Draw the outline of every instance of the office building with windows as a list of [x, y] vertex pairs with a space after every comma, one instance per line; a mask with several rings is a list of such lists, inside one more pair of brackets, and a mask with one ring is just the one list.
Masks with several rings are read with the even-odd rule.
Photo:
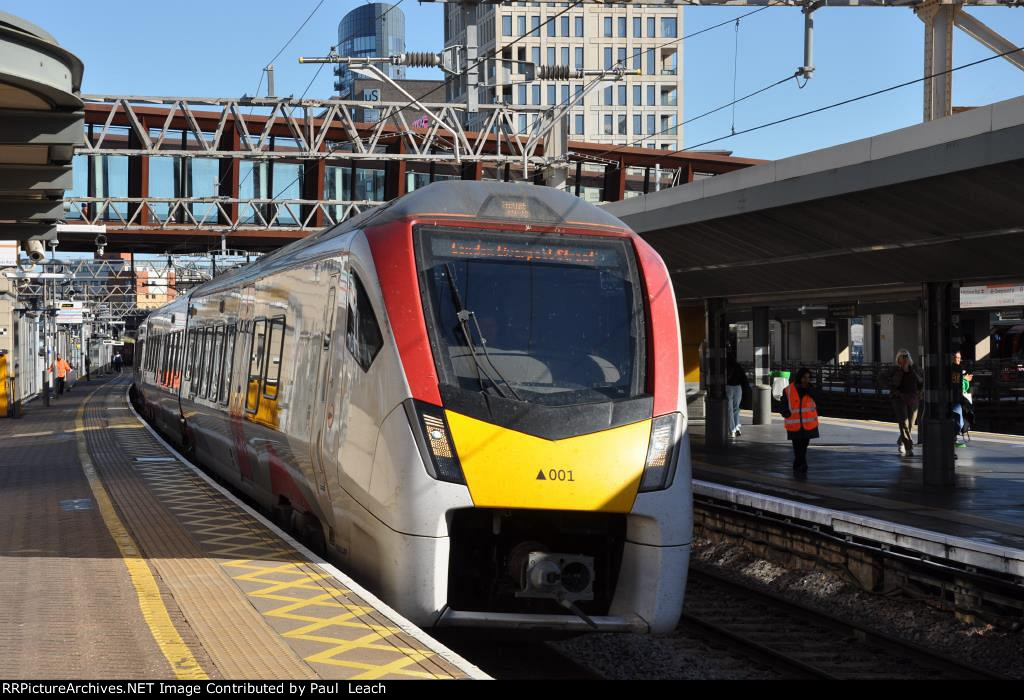
[[[405, 53], [405, 16], [399, 7], [386, 3], [369, 3], [359, 6], [344, 16], [338, 26], [338, 53], [342, 56], [383, 57]], [[345, 66], [338, 66], [335, 70], [335, 87], [341, 99], [356, 99], [353, 86], [356, 75]], [[377, 66], [390, 77], [396, 79], [405, 79], [405, 67], [385, 64]]]
[[[504, 102], [517, 106], [537, 107], [538, 113], [566, 102], [583, 92], [584, 80], [523, 82], [523, 64], [567, 65], [572, 69], [608, 69], [618, 64], [641, 73], [618, 81], [603, 82], [570, 112], [569, 131], [571, 140], [673, 150], [683, 147], [682, 55], [683, 6], [582, 5], [548, 21], [570, 5], [566, 3], [515, 2], [508, 5], [477, 5], [478, 42], [481, 56], [495, 55], [483, 65], [481, 102]], [[460, 6], [445, 4], [445, 46], [463, 44], [465, 35]], [[447, 101], [464, 101], [466, 87], [462, 80], [452, 82], [447, 89]], [[519, 130], [526, 132], [538, 114], [519, 114]]]

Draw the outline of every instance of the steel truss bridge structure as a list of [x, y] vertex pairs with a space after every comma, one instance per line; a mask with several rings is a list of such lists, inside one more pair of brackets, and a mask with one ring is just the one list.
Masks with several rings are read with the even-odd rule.
[[[517, 113], [538, 109], [481, 104], [487, 129], [466, 132], [458, 104], [423, 104], [434, 117], [427, 129], [410, 126], [410, 103], [274, 98], [212, 98], [85, 96], [84, 141], [75, 154], [87, 157], [87, 195], [66, 197], [66, 221], [104, 227], [108, 251], [161, 252], [204, 251], [221, 246], [255, 251], [272, 249], [405, 193], [411, 174], [423, 181], [449, 178], [542, 181], [545, 167], [560, 159], [568, 172], [568, 186], [595, 199], [610, 201], [757, 164], [759, 160], [734, 158], [722, 153], [677, 153], [569, 142], [557, 159], [550, 150], [549, 134], [519, 134], [513, 127]], [[103, 159], [127, 157], [127, 192], [114, 194], [104, 187]], [[190, 164], [202, 159], [216, 163], [216, 191], [195, 193]], [[173, 163], [174, 191], [154, 192], [152, 170], [157, 158]], [[96, 250], [95, 233], [75, 232], [61, 234], [61, 250]], [[368, 172], [378, 179], [370, 198], [356, 191], [357, 176]], [[354, 121], [354, 110], [369, 107], [380, 111], [380, 120], [374, 124]], [[340, 187], [330, 187], [328, 173]]]
[[25, 269], [7, 268], [2, 274], [10, 278], [16, 288], [18, 300], [25, 312], [41, 312], [55, 301], [81, 301], [89, 322], [98, 328], [110, 323], [125, 322], [128, 328], [135, 326], [132, 320], [141, 318], [179, 293], [183, 293], [219, 274], [259, 258], [261, 254], [234, 250], [223, 250], [205, 254], [169, 255], [140, 260], [133, 256], [98, 259], [52, 259], [42, 264]]

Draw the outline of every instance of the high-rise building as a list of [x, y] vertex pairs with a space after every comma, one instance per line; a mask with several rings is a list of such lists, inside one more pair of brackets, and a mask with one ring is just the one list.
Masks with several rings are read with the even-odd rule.
[[[338, 54], [348, 57], [384, 57], [405, 53], [405, 16], [399, 7], [386, 3], [368, 3], [358, 7], [344, 16], [338, 26]], [[353, 92], [353, 83], [357, 76], [345, 66], [338, 66], [335, 70], [336, 77], [335, 88], [342, 99], [359, 99]], [[379, 63], [379, 68], [392, 79], [405, 79], [405, 67]]]
[[[584, 80], [523, 82], [522, 62], [598, 70], [622, 64], [629, 70], [639, 70], [641, 74], [599, 84], [569, 115], [569, 134], [573, 140], [675, 150], [683, 146], [682, 52], [683, 6], [633, 6], [626, 4], [578, 7], [547, 21], [567, 7], [568, 3], [515, 2], [508, 5], [477, 5], [478, 42], [481, 56], [492, 55], [497, 57], [486, 61], [480, 102], [503, 102], [517, 106], [536, 106], [539, 112], [567, 102], [584, 89]], [[445, 4], [445, 47], [461, 44], [466, 40], [460, 5]], [[460, 79], [448, 85], [446, 99], [457, 102], [465, 100], [466, 83]], [[525, 133], [538, 114], [520, 114], [518, 128]]]

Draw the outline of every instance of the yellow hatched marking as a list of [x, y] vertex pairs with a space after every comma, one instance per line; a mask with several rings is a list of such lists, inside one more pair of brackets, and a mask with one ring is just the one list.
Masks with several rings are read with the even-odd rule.
[[[330, 585], [328, 574], [308, 571], [295, 558], [294, 551], [277, 540], [238, 523], [237, 513], [210, 511], [209, 499], [216, 496], [203, 484], [191, 479], [177, 467], [169, 469], [167, 464], [137, 467], [166, 504], [207, 548], [211, 555], [223, 557], [222, 566], [238, 573], [228, 573], [235, 581], [263, 586], [245, 593], [250, 598], [281, 603], [279, 607], [260, 612], [265, 617], [303, 624], [281, 635], [286, 638], [324, 644], [328, 647], [303, 659], [308, 663], [317, 663], [357, 671], [352, 679], [376, 679], [391, 675], [420, 679], [453, 678], [447, 673], [432, 673], [422, 668], [408, 668], [436, 655], [432, 651], [408, 646], [393, 637], [401, 633], [401, 628], [368, 620], [364, 617], [375, 612], [375, 608], [341, 600], [352, 594], [350, 590]], [[343, 657], [347, 654], [362, 651], [383, 652], [396, 655], [394, 660], [379, 665]], [[331, 636], [323, 631], [333, 627], [367, 632], [354, 640]], [[327, 609], [326, 616], [309, 613], [316, 608]], [[307, 598], [297, 597], [300, 593], [314, 594]], [[182, 478], [190, 487], [182, 490]]]
[[[444, 675], [438, 675], [422, 672], [405, 670], [405, 667], [413, 663], [416, 663], [426, 658], [422, 655], [411, 655], [405, 658], [401, 658], [385, 666], [371, 667], [367, 668], [366, 672], [353, 677], [353, 680], [369, 680], [381, 678], [391, 673], [414, 677], [415, 678], [451, 678], [450, 676]], [[343, 665], [347, 665], [358, 668], [356, 664], [348, 664], [343, 662]]]
[[118, 548], [136, 593], [142, 614], [158, 647], [179, 680], [205, 680], [209, 678], [178, 633], [171, 620], [152, 572], [142, 556], [137, 545], [120, 519], [92, 463], [82, 431], [85, 408], [91, 398], [100, 389], [96, 389], [81, 404], [76, 415], [77, 447], [81, 464], [101, 516], [111, 536]]
[[[268, 617], [307, 624], [284, 633], [284, 637], [325, 644], [330, 647], [303, 659], [309, 663], [318, 663], [364, 671], [353, 678], [378, 678], [390, 674], [416, 678], [451, 678], [449, 674], [438, 674], [406, 668], [435, 655], [431, 652], [387, 640], [401, 632], [399, 627], [365, 621], [359, 617], [375, 612], [372, 607], [339, 601], [336, 596], [344, 596], [352, 592], [318, 583], [329, 577], [325, 574], [305, 572], [296, 562], [265, 564], [243, 560], [225, 563], [226, 568], [242, 569], [246, 572], [234, 576], [235, 580], [251, 583], [263, 583], [265, 587], [248, 592], [250, 597], [284, 603], [284, 605], [262, 613]], [[381, 666], [343, 658], [346, 653], [362, 650], [399, 654], [398, 658]], [[367, 634], [351, 640], [330, 636], [321, 632], [331, 627], [338, 627], [353, 630], [366, 630]], [[325, 608], [341, 612], [326, 615], [300, 614], [303, 609]], [[308, 598], [302, 598], [284, 594], [288, 591], [308, 591], [318, 594]], [[272, 577], [292, 574], [295, 579], [284, 581]]]

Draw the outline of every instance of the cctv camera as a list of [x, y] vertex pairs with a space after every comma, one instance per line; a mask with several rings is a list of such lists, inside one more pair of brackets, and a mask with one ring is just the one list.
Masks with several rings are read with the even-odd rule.
[[42, 241], [38, 240], [28, 240], [23, 245], [23, 249], [33, 263], [38, 264], [45, 260], [45, 249]]

